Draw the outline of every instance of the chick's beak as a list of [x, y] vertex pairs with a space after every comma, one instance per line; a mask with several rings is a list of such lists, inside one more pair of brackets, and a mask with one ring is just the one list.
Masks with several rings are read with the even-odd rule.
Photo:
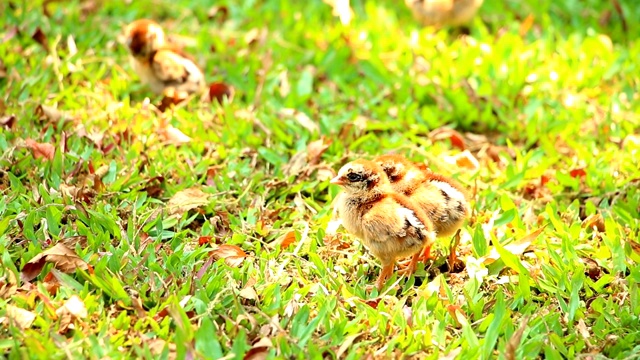
[[343, 178], [341, 177], [343, 176], [338, 175], [330, 180], [330, 183], [336, 185], [343, 185], [345, 183]]

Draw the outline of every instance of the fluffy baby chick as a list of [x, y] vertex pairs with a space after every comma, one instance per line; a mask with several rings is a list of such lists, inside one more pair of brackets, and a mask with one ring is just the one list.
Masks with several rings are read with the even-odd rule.
[[[393, 190], [409, 197], [420, 209], [424, 211], [433, 224], [438, 237], [450, 236], [460, 228], [470, 213], [469, 201], [467, 193], [463, 187], [455, 181], [444, 176], [422, 169], [401, 155], [389, 154], [377, 157], [373, 160], [382, 168], [389, 178]], [[430, 247], [426, 247], [423, 256], [428, 259], [430, 252]]]
[[143, 83], [147, 84], [153, 92], [161, 94], [168, 90], [175, 92], [188, 94], [197, 92], [203, 89], [205, 85], [204, 75], [202, 71], [191, 58], [180, 49], [166, 41], [163, 29], [154, 21], [146, 19], [139, 19], [128, 25], [125, 29], [126, 43], [129, 49], [131, 64]]
[[482, 4], [484, 0], [405, 0], [406, 4], [412, 12], [414, 16], [422, 25], [439, 27], [448, 26], [460, 26], [470, 21], [475, 15], [478, 9]]
[[396, 259], [413, 255], [412, 259], [406, 271], [410, 273], [414, 271], [421, 250], [432, 243], [436, 239], [432, 224], [426, 214], [407, 197], [399, 193], [394, 192], [384, 170], [374, 162], [365, 160], [356, 160], [345, 165], [340, 169], [336, 177], [331, 180], [332, 184], [340, 185], [344, 191], [336, 200], [336, 213], [340, 218], [345, 229], [362, 240], [363, 244], [381, 261], [382, 269], [375, 286], [380, 290], [392, 273]]

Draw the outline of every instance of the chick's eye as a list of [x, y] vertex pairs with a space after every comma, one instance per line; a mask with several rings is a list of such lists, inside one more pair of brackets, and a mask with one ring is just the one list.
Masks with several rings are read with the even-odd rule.
[[347, 176], [348, 180], [352, 182], [357, 182], [362, 180], [362, 176], [358, 174], [354, 173], [349, 173]]

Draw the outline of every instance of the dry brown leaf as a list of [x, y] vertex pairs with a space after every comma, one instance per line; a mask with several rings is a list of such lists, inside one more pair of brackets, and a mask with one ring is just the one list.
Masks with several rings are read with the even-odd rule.
[[251, 349], [247, 352], [243, 358], [243, 360], [262, 360], [266, 359], [268, 355], [269, 349], [273, 347], [273, 345], [270, 339], [266, 337], [264, 337], [254, 344]]
[[185, 92], [178, 92], [171, 88], [163, 91], [163, 97], [158, 105], [156, 105], [159, 111], [164, 112], [174, 106], [179, 104], [187, 99], [188, 99], [189, 94]]
[[472, 171], [477, 171], [480, 167], [478, 160], [467, 150], [463, 151], [463, 152], [453, 156], [448, 156], [444, 158], [445, 162], [456, 166], [460, 168], [465, 169]]
[[165, 347], [167, 347], [169, 351], [168, 356], [168, 360], [174, 360], [177, 358], [176, 349], [176, 345], [173, 343], [168, 343], [164, 340], [155, 338], [157, 339], [150, 339], [145, 342], [150, 350], [151, 354], [158, 356], [163, 353]]
[[30, 148], [32, 151], [33, 156], [37, 159], [38, 158], [44, 158], [50, 160], [54, 159], [55, 151], [55, 146], [51, 144], [47, 143], [39, 143], [32, 139], [26, 139], [25, 142], [26, 146]]
[[522, 318], [520, 326], [516, 332], [512, 336], [505, 346], [505, 351], [504, 355], [506, 360], [517, 360], [516, 352], [520, 344], [524, 330], [525, 330], [529, 320], [529, 316]]
[[591, 229], [595, 229], [599, 232], [605, 232], [605, 223], [603, 218], [601, 214], [600, 213], [596, 213], [596, 214], [589, 215], [582, 223], [582, 227], [584, 228]]
[[21, 275], [21, 279], [26, 282], [30, 281], [36, 277], [40, 273], [47, 262], [54, 264], [54, 267], [65, 273], [69, 273], [73, 272], [78, 268], [84, 270], [88, 270], [88, 264], [83, 260], [72, 250], [61, 243], [57, 243], [56, 245], [37, 255], [24, 265]]
[[319, 163], [322, 155], [329, 147], [332, 143], [332, 140], [325, 141], [327, 139], [323, 136], [321, 139], [311, 142], [307, 146], [307, 158], [310, 165], [315, 165]]
[[290, 231], [278, 239], [276, 243], [280, 243], [281, 249], [286, 249], [292, 244], [296, 242], [296, 232], [294, 231]]
[[216, 101], [222, 105], [225, 97], [229, 101], [227, 102], [232, 102], [233, 100], [234, 91], [233, 87], [223, 82], [216, 82], [209, 85], [209, 98], [211, 102]]
[[[508, 251], [517, 256], [521, 255], [528, 249], [531, 244], [540, 234], [544, 229], [547, 226], [545, 225], [529, 234], [520, 240], [509, 244], [504, 246], [504, 249]], [[501, 257], [495, 247], [493, 247], [489, 254], [482, 257], [479, 260], [486, 265], [491, 264]]]
[[461, 307], [457, 305], [447, 305], [446, 309], [454, 320], [458, 327], [468, 324], [467, 318], [463, 312]]
[[56, 314], [60, 320], [58, 331], [59, 333], [64, 334], [69, 330], [75, 328], [74, 322], [77, 320], [83, 319], [87, 317], [87, 311], [85, 306], [83, 302], [80, 298], [74, 295], [66, 301], [61, 307], [56, 310]]
[[293, 155], [287, 164], [283, 166], [283, 173], [287, 176], [296, 176], [301, 173], [303, 169], [307, 166], [307, 152], [302, 151]]
[[6, 305], [6, 317], [9, 321], [11, 325], [12, 324], [23, 330], [30, 328], [36, 318], [36, 314], [30, 311], [11, 305]]
[[534, 23], [535, 16], [534, 18], [533, 14], [529, 14], [521, 23], [519, 31], [519, 34], [521, 37], [527, 34], [531, 28]]
[[284, 108], [279, 111], [280, 115], [285, 117], [289, 117], [295, 119], [299, 124], [310, 132], [319, 132], [319, 126], [314, 122], [311, 119], [308, 115], [302, 112], [295, 109], [289, 108]]
[[69, 314], [77, 319], [83, 319], [87, 317], [87, 311], [84, 303], [77, 295], [72, 295], [61, 307], [56, 310], [56, 313], [59, 317], [63, 314]]
[[48, 53], [49, 51], [49, 47], [48, 43], [47, 38], [43, 31], [38, 27], [32, 36], [32, 39], [42, 46]]
[[0, 299], [6, 299], [16, 293], [17, 289], [17, 281], [16, 277], [12, 271], [8, 270], [6, 272], [7, 275], [0, 278]]
[[215, 249], [211, 251], [211, 255], [218, 259], [224, 259], [227, 265], [233, 267], [239, 267], [247, 256], [247, 255], [242, 249], [235, 245], [226, 244], [222, 244]]
[[248, 300], [257, 301], [258, 299], [258, 295], [255, 290], [253, 286], [246, 286], [240, 291], [238, 295], [243, 298]]
[[209, 204], [209, 200], [210, 194], [205, 193], [198, 187], [193, 187], [178, 192], [170, 199], [167, 205], [168, 210], [171, 215], [179, 214], [180, 215], [190, 210]]
[[65, 114], [57, 108], [51, 106], [43, 105], [38, 105], [35, 111], [36, 115], [40, 120], [44, 120], [55, 123], [61, 119]]
[[460, 133], [453, 129], [449, 128], [439, 128], [434, 130], [429, 133], [429, 138], [433, 141], [449, 140], [451, 142], [452, 146], [457, 148], [463, 151], [466, 149], [465, 141], [464, 137]]
[[633, 251], [640, 255], [640, 243], [634, 241], [628, 238], [627, 240], [629, 244]]
[[166, 142], [170, 144], [177, 145], [181, 145], [190, 142], [192, 139], [176, 128], [171, 125], [167, 125], [167, 126], [159, 128], [158, 131], [159, 136]]
[[[0, 126], [2, 126], [6, 128], [7, 129], [12, 129], [14, 126], [16, 122], [16, 118], [15, 115], [11, 114], [13, 115], [9, 115], [1, 116], [0, 119]], [[1, 79], [1, 75], [0, 77]]]

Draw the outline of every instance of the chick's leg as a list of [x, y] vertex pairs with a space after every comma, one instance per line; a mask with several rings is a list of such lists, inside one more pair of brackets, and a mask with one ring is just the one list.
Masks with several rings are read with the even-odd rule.
[[378, 278], [376, 282], [376, 286], [379, 292], [382, 288], [383, 288], [386, 282], [389, 278], [392, 275], [394, 266], [394, 262], [393, 262], [383, 265], [382, 269]]
[[428, 261], [429, 260], [431, 256], [430, 257], [431, 244], [427, 244], [424, 248], [421, 255], [420, 256], [420, 260], [424, 262]]
[[417, 264], [420, 259], [420, 251], [417, 251], [411, 258], [407, 265], [402, 269], [397, 272], [409, 276], [415, 272], [417, 265]]

